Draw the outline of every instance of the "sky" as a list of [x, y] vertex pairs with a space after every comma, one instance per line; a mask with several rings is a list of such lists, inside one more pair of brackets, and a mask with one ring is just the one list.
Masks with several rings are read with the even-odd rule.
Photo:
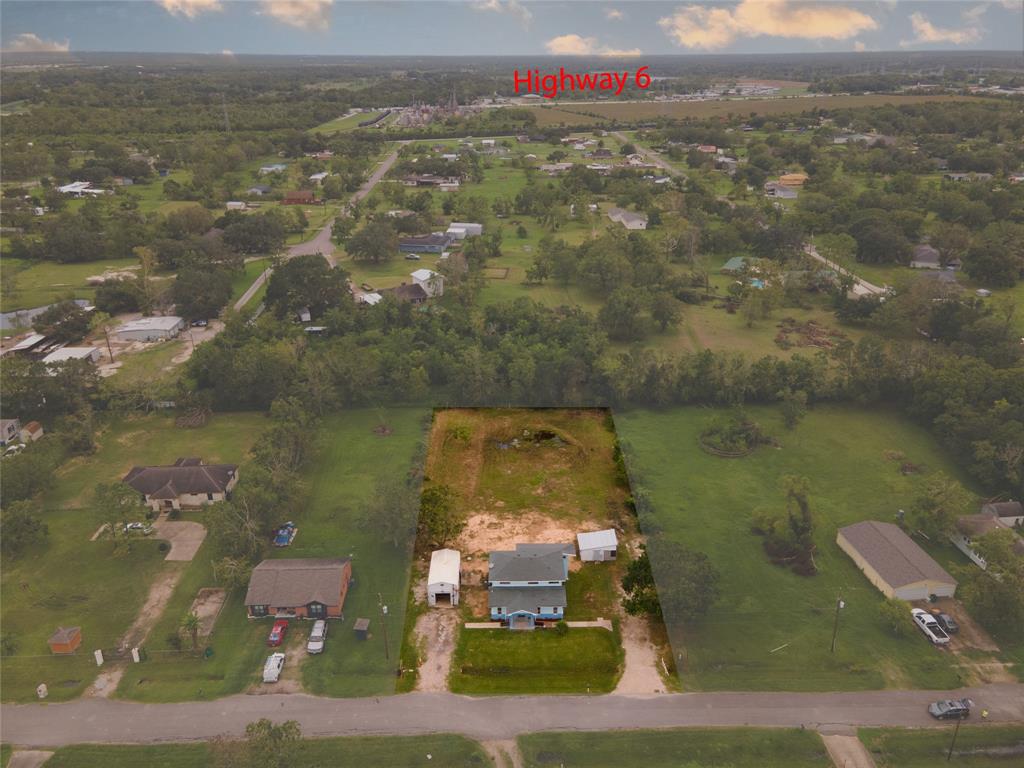
[[4, 51], [113, 51], [236, 54], [407, 55], [553, 55], [564, 57], [579, 55], [631, 56], [716, 53], [723, 54], [927, 50], [1024, 50], [1024, 0], [714, 0], [585, 2], [506, 0], [372, 0], [4, 0], [0, 5], [0, 44]]

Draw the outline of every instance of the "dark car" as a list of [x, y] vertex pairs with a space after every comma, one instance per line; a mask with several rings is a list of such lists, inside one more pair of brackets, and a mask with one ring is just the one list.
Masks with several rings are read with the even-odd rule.
[[951, 635], [958, 633], [959, 629], [959, 626], [955, 619], [946, 613], [937, 613], [936, 619], [946, 632]]
[[191, 322], [191, 326], [200, 328], [203, 327], [207, 327], [208, 323], [207, 319], [198, 319]]
[[275, 621], [270, 632], [267, 639], [267, 646], [272, 647], [277, 647], [282, 644], [289, 625], [288, 621], [283, 619]]
[[934, 718], [942, 720], [955, 719], [964, 719], [968, 717], [973, 703], [970, 699], [965, 699], [947, 700], [942, 700], [934, 702], [928, 706], [928, 711]]

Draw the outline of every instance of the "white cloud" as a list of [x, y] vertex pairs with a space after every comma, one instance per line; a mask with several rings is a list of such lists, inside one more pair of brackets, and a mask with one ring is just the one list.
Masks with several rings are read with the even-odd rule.
[[471, 7], [479, 11], [486, 11], [500, 13], [507, 13], [517, 18], [524, 26], [528, 26], [533, 16], [531, 11], [520, 3], [519, 0], [475, 0]]
[[62, 42], [51, 40], [45, 40], [33, 33], [20, 33], [10, 40], [5, 50], [8, 52], [68, 52], [70, 49], [70, 43], [67, 39]]
[[709, 7], [698, 5], [680, 6], [672, 15], [660, 19], [658, 23], [676, 44], [688, 48], [715, 49], [727, 46], [737, 39], [764, 36], [790, 38], [839, 40], [854, 37], [861, 32], [878, 28], [878, 22], [871, 16], [859, 10], [838, 4], [815, 4], [785, 0], [742, 0], [738, 5]]
[[288, 25], [303, 29], [311, 29], [326, 30], [330, 24], [330, 10], [334, 0], [262, 0], [258, 13], [269, 17]]
[[625, 19], [625, 14], [620, 10], [613, 8], [605, 10], [605, 16], [607, 20], [613, 21], [617, 21]]
[[853, 44], [853, 50], [856, 52], [866, 52], [867, 48], [865, 43], [859, 40], [855, 40]]
[[905, 47], [923, 44], [948, 43], [955, 45], [964, 45], [976, 42], [981, 39], [983, 31], [979, 24], [979, 15], [975, 13], [977, 7], [964, 12], [962, 16], [968, 25], [958, 29], [937, 27], [929, 21], [925, 15], [919, 12], [912, 13], [909, 17], [914, 34], [912, 39], [900, 41], [900, 46]]
[[221, 55], [228, 57], [234, 57], [235, 55], [234, 51], [233, 51], [229, 49], [224, 49], [221, 51]]
[[1020, 11], [1024, 11], [1024, 0], [1001, 0], [1002, 6], [1008, 10], [1020, 12]]
[[169, 14], [183, 16], [189, 19], [194, 19], [202, 13], [214, 11], [222, 11], [223, 7], [220, 0], [156, 0]]
[[641, 55], [641, 50], [636, 48], [632, 49], [618, 49], [600, 45], [595, 37], [584, 37], [577, 34], [567, 34], [550, 39], [544, 45], [551, 55], [582, 56], [632, 57]]

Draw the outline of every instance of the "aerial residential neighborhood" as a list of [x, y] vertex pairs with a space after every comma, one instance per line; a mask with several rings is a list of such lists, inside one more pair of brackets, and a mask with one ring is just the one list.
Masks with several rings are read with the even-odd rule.
[[1024, 755], [1024, 7], [1020, 0], [657, 0], [573, 2], [558, 0], [144, 0], [20, 1], [0, 5], [0, 768], [431, 766], [478, 768], [641, 766], [645, 768], [1020, 768]]

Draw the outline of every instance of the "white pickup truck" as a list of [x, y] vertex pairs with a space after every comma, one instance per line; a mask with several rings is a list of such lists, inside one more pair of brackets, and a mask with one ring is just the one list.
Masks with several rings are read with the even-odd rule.
[[268, 657], [265, 664], [262, 678], [264, 683], [274, 683], [278, 682], [286, 657], [283, 652], [275, 652]]
[[913, 620], [918, 627], [933, 644], [939, 645], [948, 644], [950, 641], [950, 637], [938, 622], [934, 616], [922, 609], [914, 608], [911, 612]]

